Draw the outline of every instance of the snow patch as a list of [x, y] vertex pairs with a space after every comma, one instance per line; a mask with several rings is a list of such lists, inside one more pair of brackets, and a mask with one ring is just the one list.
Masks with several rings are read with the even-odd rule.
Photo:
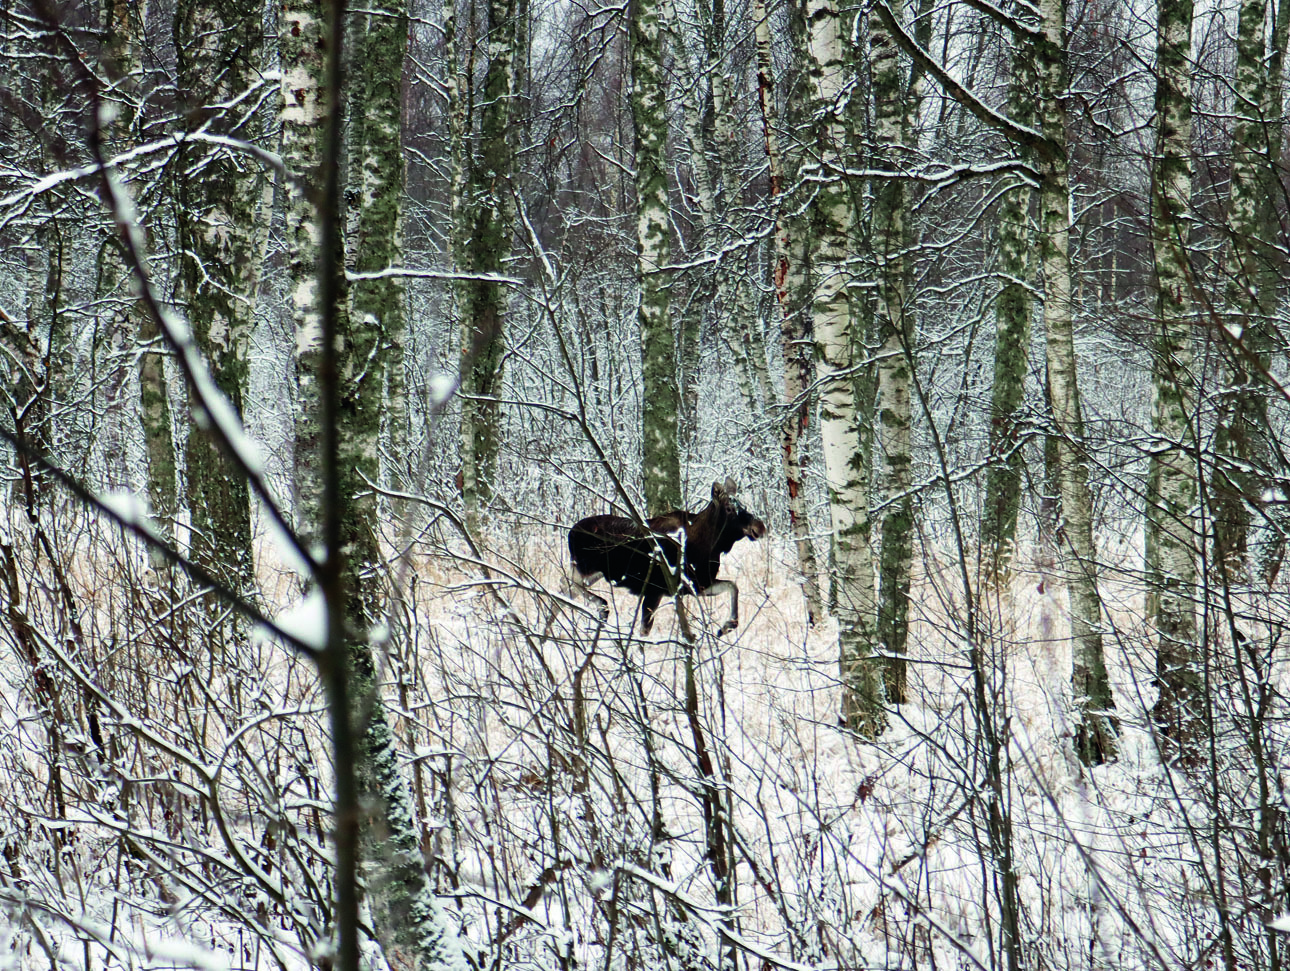
[[137, 493], [127, 490], [113, 490], [100, 496], [99, 501], [121, 524], [140, 531], [152, 538], [157, 538], [151, 519], [146, 500]]
[[304, 595], [297, 603], [284, 609], [277, 614], [274, 621], [279, 630], [315, 650], [322, 651], [327, 647], [328, 617], [328, 608], [321, 590], [315, 586]]
[[449, 372], [437, 372], [430, 376], [428, 384], [429, 401], [431, 405], [436, 407], [445, 403], [453, 394], [457, 387], [457, 379], [455, 375]]
[[313, 573], [313, 565], [302, 554], [298, 546], [287, 533], [279, 518], [273, 515], [266, 514], [261, 516], [261, 520], [265, 525], [268, 538], [273, 549], [284, 566], [300, 577], [311, 577]]
[[167, 967], [184, 966], [209, 971], [229, 971], [230, 966], [229, 955], [219, 951], [210, 950], [188, 941], [169, 939], [146, 941], [146, 949], [149, 959], [157, 965]]

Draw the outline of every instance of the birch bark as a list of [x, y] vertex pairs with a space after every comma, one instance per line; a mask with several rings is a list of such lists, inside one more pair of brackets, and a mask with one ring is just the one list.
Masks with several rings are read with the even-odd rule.
[[1040, 5], [1042, 35], [1036, 41], [1036, 62], [1042, 132], [1047, 142], [1041, 165], [1039, 257], [1044, 279], [1044, 319], [1049, 387], [1058, 449], [1063, 547], [1072, 633], [1072, 687], [1077, 723], [1076, 752], [1089, 765], [1115, 757], [1116, 734], [1111, 693], [1104, 661], [1091, 502], [1074, 344], [1069, 233], [1073, 221], [1070, 208], [1065, 108], [1062, 99], [1065, 89], [1065, 0], [1044, 0]]
[[[419, 831], [384, 700], [373, 631], [388, 626], [387, 590], [381, 580], [380, 509], [370, 486], [379, 477], [382, 410], [386, 403], [388, 370], [404, 335], [403, 284], [396, 276], [356, 281], [352, 315], [340, 321], [338, 367], [342, 391], [338, 418], [343, 506], [340, 529], [346, 564], [345, 586], [350, 590], [348, 628], [357, 636], [349, 651], [359, 758], [357, 773], [361, 804], [369, 808], [361, 824], [368, 896], [374, 931], [393, 969], [464, 969], [464, 964], [456, 938], [439, 903], [421, 851]], [[353, 261], [360, 274], [401, 265], [404, 188], [402, 137], [402, 76], [408, 41], [407, 0], [382, 0], [363, 19], [362, 142], [350, 150], [359, 165], [360, 203]]]
[[681, 506], [676, 341], [671, 319], [666, 266], [670, 255], [666, 169], [666, 81], [664, 73], [663, 13], [661, 0], [633, 0], [630, 9], [629, 39], [632, 80], [631, 106], [636, 138], [636, 168], [639, 307], [643, 385], [642, 426], [642, 465], [645, 505], [652, 516]]
[[[63, 304], [64, 273], [68, 244], [59, 212], [64, 202], [61, 192], [47, 193], [32, 206], [30, 237], [25, 238], [20, 257], [25, 263], [25, 326], [10, 319], [0, 320], [0, 338], [9, 379], [3, 391], [17, 437], [42, 456], [57, 455], [57, 401], [67, 389], [61, 365], [66, 361]], [[21, 449], [16, 457], [20, 477], [13, 484], [15, 498], [20, 497], [30, 515], [52, 496], [48, 473]], [[57, 114], [55, 85], [52, 76], [44, 72], [35, 80], [24, 82], [15, 78], [13, 84], [38, 106], [46, 118]], [[54, 163], [46, 140], [38, 141], [35, 164], [40, 171], [48, 171]]]
[[[259, 170], [228, 151], [213, 152], [195, 143], [182, 154], [186, 171], [179, 183], [178, 227], [181, 250], [181, 280], [194, 338], [213, 380], [241, 416], [248, 379], [248, 357], [258, 276], [255, 223], [262, 178]], [[238, 101], [251, 85], [261, 60], [262, 4], [248, 0], [215, 3], [208, 0], [181, 0], [176, 9], [175, 26], [179, 86], [189, 125], [252, 142], [258, 122], [252, 110], [254, 99], [243, 105]], [[255, 585], [251, 545], [249, 484], [202, 429], [210, 419], [194, 404], [195, 431], [188, 436], [186, 455], [192, 556], [235, 589], [251, 590]]]
[[[374, 274], [403, 262], [403, 211], [405, 176], [402, 136], [402, 74], [408, 39], [408, 14], [405, 0], [382, 0], [361, 17], [361, 59], [364, 70], [353, 82], [362, 86], [360, 102], [364, 116], [361, 143], [353, 148], [360, 202], [352, 263], [358, 274]], [[375, 279], [357, 279], [351, 289], [352, 314], [360, 324], [384, 383], [383, 392], [370, 397], [368, 404], [375, 409], [363, 418], [363, 434], [379, 457], [379, 440], [383, 425], [391, 439], [390, 457], [396, 464], [404, 460], [398, 443], [404, 438], [405, 404], [403, 397], [402, 349], [405, 336], [405, 288], [401, 277], [386, 276]]]
[[[745, 398], [754, 414], [772, 401], [766, 355], [764, 322], [756, 310], [747, 272], [743, 269], [741, 256], [736, 252], [718, 260], [720, 306], [730, 308], [726, 316], [732, 323], [732, 340]], [[706, 48], [706, 71], [710, 79], [714, 121], [715, 147], [714, 157], [718, 164], [717, 194], [719, 218], [725, 218], [731, 205], [738, 205], [738, 157], [739, 139], [735, 99], [732, 95], [730, 81], [722, 62], [727, 41], [726, 29], [725, 0], [712, 0]]]
[[[884, 678], [888, 701], [901, 704], [905, 699], [907, 675], [903, 658], [907, 637], [913, 526], [911, 483], [911, 382], [913, 362], [913, 318], [908, 302], [908, 256], [911, 241], [905, 180], [886, 176], [873, 181], [872, 239], [878, 274], [876, 326], [878, 343], [876, 416], [878, 452], [882, 463], [878, 475], [877, 503], [882, 507], [876, 634], [879, 647], [885, 653]], [[894, 172], [901, 167], [901, 147], [907, 142], [913, 98], [906, 90], [899, 63], [898, 50], [884, 19], [876, 13], [870, 15], [869, 26], [877, 166]], [[892, 17], [901, 17], [901, 3], [889, 3]]]
[[[729, 274], [716, 256], [721, 246], [719, 221], [722, 208], [717, 185], [720, 178], [720, 161], [710, 154], [704, 135], [703, 109], [712, 96], [707, 65], [700, 45], [687, 45], [685, 33], [672, 0], [661, 0], [661, 7], [674, 50], [687, 64], [690, 74], [683, 115], [692, 177], [699, 207], [703, 256], [713, 260], [711, 276], [699, 269], [696, 290], [682, 310], [678, 330], [679, 413], [678, 418], [680, 449], [689, 455], [693, 453], [697, 436], [699, 339], [703, 317], [709, 302], [709, 280], [715, 280], [715, 299], [718, 315], [728, 308]], [[745, 367], [740, 367], [739, 380], [746, 397], [751, 394]]]
[[165, 374], [160, 334], [151, 314], [140, 314], [137, 335], [140, 351], [137, 367], [140, 397], [140, 417], [145, 443], [149, 505], [159, 534], [165, 540], [173, 540], [178, 501], [176, 458], [168, 386]]
[[288, 174], [284, 182], [286, 199], [285, 228], [291, 315], [295, 337], [296, 406], [294, 464], [296, 492], [296, 529], [307, 540], [317, 540], [316, 527], [322, 520], [322, 483], [319, 464], [321, 407], [317, 378], [322, 337], [321, 299], [318, 274], [322, 225], [314, 202], [321, 194], [317, 171], [321, 161], [325, 117], [324, 62], [324, 18], [320, 0], [285, 0], [279, 13], [279, 53], [282, 69], [282, 155]]
[[[809, 310], [810, 296], [807, 270], [806, 221], [793, 214], [787, 188], [795, 183], [801, 160], [795, 154], [781, 151], [776, 101], [769, 18], [765, 0], [754, 0], [753, 11], [756, 46], [758, 97], [762, 118], [769, 176], [769, 191], [775, 214], [773, 249], [773, 285], [779, 311], [784, 388], [784, 416], [780, 426], [781, 457], [787, 492], [790, 530], [795, 546], [808, 623], [814, 626], [824, 615], [819, 584], [819, 568], [811, 538], [809, 517], [805, 502], [801, 440], [807, 429], [810, 415]], [[799, 10], [790, 11], [790, 39], [796, 63], [795, 78], [802, 79], [804, 32]], [[791, 132], [800, 129], [800, 107], [806, 95], [799, 84], [786, 94], [786, 121]]]
[[[1241, 0], [1238, 20], [1231, 178], [1228, 212], [1231, 240], [1225, 297], [1229, 316], [1225, 321], [1224, 338], [1227, 344], [1228, 387], [1214, 444], [1220, 458], [1212, 482], [1216, 559], [1225, 579], [1238, 584], [1249, 579], [1251, 552], [1257, 552], [1257, 571], [1269, 583], [1278, 574], [1285, 547], [1285, 524], [1269, 519], [1270, 529], [1260, 529], [1251, 511], [1258, 509], [1260, 522], [1268, 511], [1262, 501], [1278, 471], [1268, 421], [1271, 392], [1265, 377], [1276, 347], [1274, 314], [1279, 294], [1276, 199], [1281, 195], [1279, 175], [1281, 100], [1281, 76], [1271, 74], [1268, 54], [1268, 0]], [[1278, 60], [1283, 38], [1273, 39], [1273, 60]], [[1251, 551], [1251, 536], [1261, 534], [1261, 548]]]
[[[115, 360], [109, 378], [108, 407], [126, 411], [124, 399], [128, 385], [127, 349], [132, 343], [138, 348], [136, 369], [139, 388], [139, 415], [145, 443], [147, 494], [155, 529], [164, 540], [173, 541], [177, 506], [176, 461], [169, 399], [160, 336], [150, 314], [137, 312], [121, 244], [114, 235], [104, 248], [104, 290], [117, 293], [118, 304], [114, 307], [109, 325], [109, 344]], [[137, 77], [140, 68], [139, 47], [148, 5], [124, 0], [107, 0], [104, 6], [105, 57], [113, 80], [111, 97], [118, 114], [105, 133], [113, 155], [129, 150], [136, 143], [135, 130], [138, 122]], [[113, 419], [113, 441], [109, 447], [109, 476], [114, 478], [116, 488], [127, 484], [125, 446], [126, 433], [122, 415]]]
[[[100, 250], [97, 288], [105, 311], [100, 325], [104, 336], [104, 380], [101, 409], [104, 482], [109, 489], [129, 489], [128, 426], [126, 415], [134, 410], [130, 402], [130, 350], [137, 331], [129, 272], [115, 233], [110, 231]], [[134, 86], [137, 75], [136, 39], [138, 32], [130, 6], [122, 0], [108, 0], [103, 6], [103, 68], [109, 79], [103, 101], [112, 105], [116, 116], [103, 128], [102, 137], [111, 156], [133, 147], [132, 128], [136, 110]]]
[[[34, 235], [41, 251], [26, 254], [25, 321], [20, 324], [0, 310], [0, 345], [3, 349], [5, 382], [0, 383], [5, 409], [13, 420], [13, 429], [19, 441], [43, 455], [52, 455], [52, 437], [50, 425], [50, 362], [57, 321], [57, 306], [49, 299], [50, 289], [61, 276], [61, 248], [51, 227], [47, 225], [37, 229]], [[33, 513], [48, 490], [43, 470], [20, 449], [15, 457], [19, 475], [12, 487], [14, 499], [24, 504], [29, 514]]]
[[[288, 179], [289, 266], [297, 331], [297, 368], [303, 406], [315, 409], [298, 424], [297, 467], [303, 473], [302, 506], [306, 525], [320, 522], [323, 497], [319, 445], [323, 410], [335, 415], [338, 549], [326, 551], [328, 564], [340, 556], [349, 706], [346, 716], [358, 741], [354, 767], [364, 813], [359, 820], [370, 926], [391, 969], [465, 969], [460, 947], [436, 896], [421, 853], [418, 828], [384, 704], [373, 642], [384, 615], [377, 501], [369, 485], [379, 476], [381, 420], [389, 346], [403, 326], [402, 285], [393, 277], [359, 281], [351, 303], [342, 280], [337, 282], [335, 342], [338, 399], [326, 410], [320, 396], [322, 293], [319, 276], [322, 215], [315, 206], [315, 178], [321, 167], [325, 114], [322, 8], [314, 0], [290, 0], [281, 11], [280, 49], [284, 82], [284, 154], [292, 177]], [[355, 30], [364, 66], [361, 143], [351, 146], [361, 188], [354, 240], [356, 270], [374, 271], [400, 263], [403, 188], [402, 141], [402, 68], [407, 45], [407, 7], [401, 0], [382, 0]]]
[[1203, 687], [1197, 662], [1194, 587], [1196, 577], [1194, 512], [1198, 495], [1192, 420], [1195, 403], [1193, 368], [1191, 278], [1189, 256], [1191, 213], [1191, 115], [1190, 46], [1193, 0], [1160, 0], [1157, 6], [1157, 83], [1155, 105], [1156, 154], [1152, 175], [1152, 241], [1156, 296], [1156, 318], [1153, 329], [1152, 414], [1153, 446], [1149, 462], [1146, 531], [1146, 565], [1149, 588], [1148, 620], [1157, 630], [1156, 678], [1160, 693], [1152, 714], [1160, 731], [1181, 753], [1192, 750], [1203, 727]]
[[816, 194], [812, 212], [812, 265], [815, 275], [812, 316], [814, 326], [817, 382], [820, 389], [821, 431], [829, 500], [839, 635], [840, 672], [843, 688], [842, 717], [849, 726], [865, 735], [876, 736], [885, 728], [884, 695], [880, 670], [873, 660], [873, 565], [868, 542], [868, 484], [862, 473], [862, 459], [856, 421], [856, 397], [852, 375], [854, 347], [846, 265], [854, 210], [840, 169], [847, 132], [841, 118], [844, 77], [844, 52], [837, 8], [832, 0], [805, 0], [804, 9], [807, 33], [807, 64], [814, 121], [813, 158], [803, 166], [803, 177], [813, 183]]
[[[513, 164], [510, 129], [516, 32], [515, 0], [488, 0], [487, 65], [484, 82], [478, 151], [470, 161], [466, 204], [461, 208], [463, 269], [470, 273], [496, 277], [502, 272], [511, 247], [513, 207], [510, 195]], [[472, 518], [491, 499], [496, 479], [500, 445], [501, 395], [505, 354], [504, 318], [507, 304], [501, 284], [494, 279], [472, 279], [462, 284], [463, 346], [462, 373], [462, 460], [463, 496]]]
[[[1030, 339], [1032, 310], [1030, 262], [1033, 235], [1030, 224], [1034, 192], [1029, 186], [1020, 186], [1009, 192], [1000, 205], [997, 233], [1001, 287], [996, 300], [996, 333], [989, 436], [989, 467], [986, 480], [985, 516], [982, 529], [986, 575], [1001, 590], [1007, 585], [1015, 553], [1024, 466], [1019, 423], [1021, 419]], [[1029, 126], [1034, 123], [1035, 68], [1032, 53], [1025, 44], [1019, 44], [1014, 52], [1012, 76], [1009, 88], [1009, 115], [1015, 122]], [[1032, 155], [1028, 146], [1020, 147], [1024, 158]]]

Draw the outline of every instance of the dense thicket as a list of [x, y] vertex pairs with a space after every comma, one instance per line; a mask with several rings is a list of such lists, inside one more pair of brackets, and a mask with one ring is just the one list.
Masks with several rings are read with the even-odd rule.
[[[1265, 0], [1164, 1], [638, 0], [606, 8], [533, 0], [54, 2], [29, 0], [0, 8], [0, 722], [1, 945], [19, 966], [618, 967], [1103, 967], [1281, 968], [1290, 908], [1286, 622], [1287, 433], [1285, 56], [1290, 6]], [[564, 528], [590, 512], [644, 518], [701, 501], [729, 475], [772, 536], [731, 555], [747, 605], [735, 636], [706, 631], [704, 602], [683, 596], [662, 635], [633, 637], [630, 597], [607, 622], [564, 594]]]

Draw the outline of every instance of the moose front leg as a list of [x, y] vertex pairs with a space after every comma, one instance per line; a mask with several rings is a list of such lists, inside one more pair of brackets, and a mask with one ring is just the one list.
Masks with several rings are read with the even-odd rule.
[[590, 584], [603, 577], [603, 573], [599, 572], [584, 576], [575, 569], [569, 583], [570, 593], [576, 592], [586, 599], [598, 604], [598, 616], [601, 622], [608, 620], [610, 612], [610, 606], [608, 601], [589, 589]]
[[661, 600], [661, 595], [656, 593], [646, 593], [641, 599], [641, 636], [648, 636], [652, 629], [655, 614]]
[[728, 591], [730, 608], [728, 619], [722, 625], [718, 631], [718, 637], [736, 629], [738, 625], [738, 590], [736, 585], [733, 581], [723, 580], [718, 580], [706, 589], [700, 595], [706, 598], [715, 596], [720, 593]]

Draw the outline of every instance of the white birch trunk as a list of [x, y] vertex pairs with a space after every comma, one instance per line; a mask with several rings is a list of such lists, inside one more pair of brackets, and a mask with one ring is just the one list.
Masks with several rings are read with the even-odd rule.
[[[1031, 331], [1033, 275], [1031, 255], [1034, 239], [1031, 227], [1034, 192], [1027, 184], [1014, 188], [1000, 204], [997, 231], [1001, 285], [996, 301], [996, 332], [989, 437], [989, 456], [982, 537], [986, 576], [999, 592], [1005, 592], [1016, 552], [1017, 525], [1021, 504], [1024, 465], [1019, 424], [1022, 419]], [[1025, 126], [1034, 124], [1035, 72], [1032, 52], [1020, 44], [1014, 52], [1009, 92], [1009, 115]], [[1033, 160], [1033, 149], [1027, 145], [1024, 156]]]
[[[207, 154], [199, 176], [179, 179], [179, 224], [181, 280], [193, 335], [213, 379], [240, 416], [248, 386], [250, 342], [259, 279], [255, 223], [263, 175], [228, 152], [194, 144], [183, 153], [186, 166]], [[176, 9], [177, 62], [180, 92], [187, 118], [217, 134], [254, 141], [260, 119], [221, 107], [244, 95], [254, 80], [261, 47], [263, 5], [246, 0], [221, 5], [202, 0], [181, 0]], [[211, 572], [239, 590], [255, 589], [248, 483], [210, 436], [195, 430], [187, 436], [186, 464], [191, 531], [191, 555]], [[194, 405], [196, 428], [204, 424], [198, 406]]]
[[1047, 147], [1041, 166], [1041, 193], [1040, 260], [1044, 278], [1044, 319], [1049, 386], [1058, 448], [1063, 549], [1073, 643], [1072, 689], [1076, 715], [1078, 753], [1087, 764], [1114, 758], [1116, 733], [1111, 695], [1103, 656], [1101, 611], [1091, 506], [1074, 343], [1069, 236], [1072, 223], [1065, 133], [1066, 113], [1061, 100], [1065, 87], [1065, 6], [1062, 0], [1042, 0], [1041, 11], [1043, 35], [1036, 43], [1040, 97], [1039, 113]]
[[[1275, 201], [1281, 196], [1280, 157], [1282, 115], [1280, 66], [1282, 37], [1275, 38], [1269, 53], [1268, 0], [1241, 0], [1238, 17], [1231, 183], [1227, 212], [1232, 244], [1225, 265], [1227, 317], [1223, 333], [1227, 348], [1227, 390], [1215, 441], [1218, 462], [1213, 481], [1216, 559], [1226, 581], [1237, 583], [1247, 582], [1252, 564], [1265, 582], [1275, 581], [1285, 552], [1286, 515], [1280, 502], [1265, 506], [1264, 497], [1283, 489], [1277, 483], [1284, 471], [1269, 423], [1269, 406], [1274, 395], [1264, 375], [1282, 346], [1275, 321], [1282, 257], [1275, 243], [1280, 231]], [[1278, 74], [1270, 73], [1275, 60]]]
[[880, 734], [886, 722], [882, 682], [871, 655], [873, 640], [873, 564], [868, 542], [868, 484], [861, 473], [860, 441], [856, 423], [856, 398], [852, 372], [854, 347], [846, 265], [853, 210], [844, 179], [838, 172], [846, 139], [840, 115], [844, 65], [840, 20], [834, 0], [806, 0], [807, 58], [815, 120], [814, 159], [804, 167], [804, 175], [817, 179], [813, 218], [813, 266], [816, 276], [812, 311], [820, 401], [822, 446], [829, 499], [839, 628], [839, 653], [843, 695], [843, 719], [856, 730], [871, 737]]
[[1156, 294], [1156, 318], [1153, 329], [1152, 408], [1153, 445], [1149, 464], [1146, 551], [1149, 598], [1148, 622], [1155, 625], [1158, 637], [1156, 670], [1159, 695], [1153, 714], [1162, 735], [1184, 751], [1193, 747], [1203, 727], [1201, 674], [1196, 656], [1195, 589], [1196, 570], [1195, 511], [1198, 496], [1192, 420], [1195, 406], [1192, 336], [1192, 276], [1189, 255], [1189, 228], [1192, 224], [1190, 36], [1192, 25], [1192, 0], [1160, 0], [1158, 8], [1155, 128], [1157, 149], [1152, 175], [1152, 241]]
[[[341, 587], [344, 591], [349, 718], [358, 740], [354, 769], [364, 809], [360, 822], [366, 904], [371, 929], [393, 971], [464, 971], [465, 965], [455, 933], [437, 899], [421, 853], [419, 832], [382, 696], [382, 678], [365, 633], [381, 626], [384, 614], [377, 500], [369, 486], [379, 476], [381, 419], [389, 343], [401, 335], [403, 291], [397, 279], [361, 280], [349, 314], [343, 286], [335, 308], [338, 393], [336, 402], [338, 541], [344, 552]], [[368, 74], [363, 79], [361, 142], [351, 152], [358, 165], [362, 204], [353, 236], [360, 246], [355, 268], [369, 272], [400, 264], [403, 184], [401, 133], [401, 77], [407, 42], [407, 10], [401, 0], [387, 0], [358, 32]], [[302, 178], [288, 199], [289, 267], [297, 329], [297, 367], [304, 407], [314, 410], [299, 422], [305, 433], [297, 440], [297, 466], [313, 491], [320, 480], [318, 375], [323, 309], [317, 271], [322, 219]], [[319, 171], [324, 120], [321, 10], [309, 0], [295, 0], [282, 10], [281, 48], [284, 82], [284, 154], [290, 167], [301, 176]], [[321, 492], [306, 494], [305, 518], [321, 514]]]
[[319, 462], [321, 412], [317, 376], [322, 337], [321, 299], [318, 274], [322, 228], [313, 200], [321, 190], [313, 179], [322, 156], [324, 109], [322, 37], [325, 25], [318, 0], [286, 0], [280, 11], [279, 52], [282, 69], [282, 153], [288, 176], [284, 181], [287, 270], [295, 345], [296, 409], [294, 463], [296, 490], [296, 529], [308, 541], [321, 520], [323, 498]]
[[[806, 250], [804, 222], [790, 218], [786, 196], [787, 172], [779, 137], [779, 119], [776, 107], [769, 16], [764, 0], [754, 0], [753, 13], [756, 39], [758, 95], [763, 124], [771, 201], [775, 211], [772, 281], [780, 314], [785, 414], [780, 427], [781, 455], [787, 494], [791, 535], [796, 547], [800, 577], [809, 625], [821, 621], [824, 615], [819, 583], [819, 568], [814, 549], [804, 491], [801, 440], [806, 431], [811, 411], [808, 390], [810, 384], [807, 323], [808, 284], [805, 265]], [[795, 175], [798, 164], [791, 166]]]
[[666, 173], [666, 83], [661, 0], [633, 0], [629, 29], [632, 75], [631, 107], [636, 136], [636, 167], [639, 306], [643, 382], [642, 435], [642, 465], [645, 502], [650, 516], [662, 513], [681, 506], [676, 343], [670, 312], [666, 267], [670, 254], [668, 195]]

